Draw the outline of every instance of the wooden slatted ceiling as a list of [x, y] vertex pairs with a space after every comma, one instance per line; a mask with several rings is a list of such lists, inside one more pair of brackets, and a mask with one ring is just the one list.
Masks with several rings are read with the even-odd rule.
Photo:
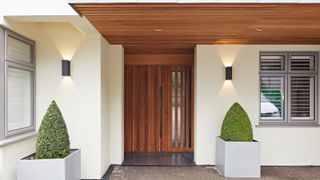
[[94, 3], [90, 4], [71, 4], [77, 11], [84, 15], [109, 42], [113, 44], [122, 44], [125, 46], [193, 46], [197, 44], [320, 44], [320, 4], [174, 4], [109, 4]]

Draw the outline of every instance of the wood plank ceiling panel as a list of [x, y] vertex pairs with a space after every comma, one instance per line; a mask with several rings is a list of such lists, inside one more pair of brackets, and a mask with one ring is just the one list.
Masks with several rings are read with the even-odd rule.
[[90, 4], [71, 4], [77, 11], [86, 17], [107, 40], [112, 44], [122, 44], [125, 46], [164, 46], [191, 47], [197, 44], [320, 44], [320, 4], [216, 4], [126, 4], [113, 4], [94, 3]]

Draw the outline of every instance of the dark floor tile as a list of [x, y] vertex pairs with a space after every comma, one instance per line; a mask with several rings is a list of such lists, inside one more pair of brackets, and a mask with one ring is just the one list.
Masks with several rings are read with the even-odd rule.
[[133, 153], [125, 153], [125, 159], [122, 165], [132, 166], [137, 165], [142, 166], [140, 165], [153, 166], [194, 166], [195, 164], [193, 160], [193, 153], [146, 153], [137, 152]]

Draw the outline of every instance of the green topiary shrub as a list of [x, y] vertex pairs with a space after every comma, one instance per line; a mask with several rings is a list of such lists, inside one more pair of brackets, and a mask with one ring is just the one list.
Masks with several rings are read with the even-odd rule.
[[62, 115], [55, 101], [52, 101], [42, 121], [37, 138], [36, 145], [36, 159], [48, 159], [63, 158], [69, 155], [70, 151], [70, 144], [69, 137], [66, 125]]
[[221, 135], [220, 137], [226, 141], [253, 141], [253, 135], [251, 123], [249, 118], [247, 114], [244, 109], [243, 109], [239, 103], [234, 103], [230, 109], [228, 111], [224, 119], [221, 130]]

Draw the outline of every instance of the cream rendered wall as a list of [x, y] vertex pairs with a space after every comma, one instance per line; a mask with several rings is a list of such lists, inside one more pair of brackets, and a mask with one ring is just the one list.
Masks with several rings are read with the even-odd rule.
[[16, 165], [18, 160], [31, 154], [34, 152], [34, 147], [35, 137], [31, 138], [29, 138], [25, 140], [16, 142], [17, 143], [6, 145], [6, 146], [2, 148], [2, 160], [3, 166], [2, 170], [3, 172], [3, 176], [1, 180], [12, 180], [16, 179]]
[[[195, 81], [196, 85], [195, 100], [195, 106], [196, 110], [195, 119], [195, 161], [198, 165], [205, 164], [215, 164], [215, 137], [220, 134], [220, 129], [225, 113], [235, 101], [239, 102], [247, 112], [251, 120], [254, 128], [254, 138], [262, 142], [262, 165], [320, 165], [320, 158], [319, 154], [320, 150], [320, 127], [255, 127], [258, 123], [259, 113], [259, 51], [320, 51], [320, 46], [266, 45], [198, 45], [195, 50], [196, 52], [195, 64], [196, 74]], [[233, 65], [233, 77], [232, 81], [225, 81], [225, 71], [224, 66]]]
[[109, 152], [110, 142], [110, 121], [109, 114], [110, 116], [109, 107], [109, 98], [108, 94], [109, 94], [108, 88], [109, 70], [109, 62], [111, 59], [111, 46], [105, 39], [101, 39], [101, 171], [100, 173], [102, 177], [111, 163], [110, 160], [110, 156], [111, 156]]
[[39, 15], [43, 16], [48, 15], [77, 15], [75, 11], [69, 5], [67, 0], [45, 0], [47, 1], [41, 0], [30, 0], [26, 1], [16, 0], [9, 0], [1, 2], [0, 12], [1, 10], [0, 16], [12, 16], [10, 15], [18, 16], [31, 15], [31, 16], [35, 15]]
[[111, 45], [104, 39], [102, 39], [101, 44], [101, 56], [102, 54], [101, 62], [101, 109], [102, 113], [101, 122], [101, 154], [102, 152], [101, 161], [101, 174], [103, 175], [107, 170], [110, 164], [121, 164], [124, 158], [124, 124], [123, 89], [124, 84], [123, 83], [124, 74], [123, 70], [124, 66], [124, 51], [122, 46], [118, 45]]
[[123, 77], [124, 60], [123, 51], [123, 47], [119, 45], [110, 45], [106, 40], [102, 39], [102, 43], [101, 74], [101, 99], [102, 111], [101, 134], [102, 157], [101, 165], [102, 169], [101, 174], [104, 174], [110, 164], [121, 164], [124, 158], [124, 131], [123, 98]]
[[[37, 73], [36, 77], [37, 87], [36, 92], [37, 102], [37, 122], [40, 122], [48, 106], [53, 99], [57, 101], [66, 122], [68, 129], [72, 148], [81, 148], [82, 174], [82, 178], [87, 179], [93, 179], [100, 178], [101, 138], [101, 131], [100, 127], [101, 115], [100, 94], [101, 90], [100, 77], [100, 60], [101, 62], [100, 48], [101, 36], [97, 33], [83, 34], [68, 23], [45, 23], [40, 25], [39, 35], [37, 43], [37, 61], [36, 65]], [[71, 77], [62, 77], [61, 72], [61, 59], [66, 57], [71, 60]], [[70, 47], [70, 51], [63, 51]]]
[[3, 174], [3, 159], [2, 152], [2, 148], [0, 148], [0, 180], [4, 179]]
[[[106, 80], [102, 74], [102, 66], [111, 58], [121, 58], [121, 54], [117, 55], [116, 53], [122, 53], [121, 46], [113, 47], [106, 42], [99, 33], [95, 32], [89, 33], [83, 33], [74, 27], [69, 23], [25, 23], [7, 22], [6, 26], [36, 41], [36, 113], [37, 127], [39, 127], [42, 118], [51, 100], [55, 99], [61, 110], [67, 124], [72, 148], [81, 148], [82, 154], [82, 178], [87, 179], [98, 179], [102, 177], [111, 162], [109, 140], [110, 130], [108, 129], [110, 124], [109, 120], [110, 116], [106, 116], [105, 112], [109, 112], [111, 106], [107, 101], [103, 101], [107, 91], [103, 91], [107, 88], [108, 83], [102, 83]], [[6, 172], [5, 176], [7, 180], [14, 180], [16, 171], [15, 161], [35, 151], [34, 150], [35, 141], [33, 137], [14, 143], [9, 146], [0, 147], [1, 155], [4, 157], [1, 162], [7, 165], [0, 169], [0, 171]], [[63, 78], [61, 74], [61, 59], [71, 59], [71, 77], [67, 77]], [[115, 59], [115, 63], [122, 60]], [[113, 50], [115, 54], [109, 55]], [[27, 30], [34, 33], [29, 34]], [[118, 100], [113, 100], [114, 104]], [[112, 69], [109, 65], [107, 68]], [[104, 105], [108, 103], [108, 107]]]
[[124, 50], [122, 46], [118, 45], [113, 45], [111, 49], [111, 58], [109, 62], [109, 69], [108, 67], [109, 72], [108, 85], [109, 98], [108, 105], [109, 103], [110, 121], [110, 155], [110, 160], [112, 164], [121, 164], [124, 159]]
[[[33, 136], [28, 137], [30, 138], [23, 139], [14, 143], [10, 144], [7, 144], [0, 146], [0, 180], [12, 180], [16, 179], [16, 164], [17, 160], [30, 154], [34, 152], [35, 148], [35, 137]], [[32, 39], [35, 40], [36, 36], [36, 24], [31, 23], [25, 24], [23, 23], [21, 24], [9, 21], [3, 21], [4, 25], [10, 28], [15, 30], [19, 33]]]

